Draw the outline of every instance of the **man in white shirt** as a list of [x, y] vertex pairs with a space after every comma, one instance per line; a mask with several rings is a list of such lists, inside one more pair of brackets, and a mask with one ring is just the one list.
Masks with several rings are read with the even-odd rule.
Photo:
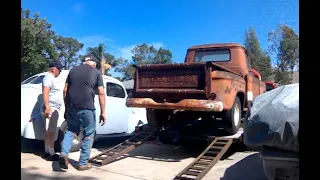
[[63, 104], [63, 99], [62, 92], [57, 86], [56, 82], [56, 78], [60, 75], [61, 71], [64, 66], [58, 60], [54, 60], [49, 63], [49, 67], [50, 69], [46, 76], [44, 78], [42, 84], [42, 91], [44, 103], [43, 106], [43, 116], [45, 121], [45, 125], [46, 131], [44, 140], [45, 144], [45, 154], [44, 158], [50, 161], [57, 161], [59, 157], [55, 152], [54, 147], [54, 145], [55, 135], [57, 127], [57, 122], [59, 118], [59, 113], [62, 102]]

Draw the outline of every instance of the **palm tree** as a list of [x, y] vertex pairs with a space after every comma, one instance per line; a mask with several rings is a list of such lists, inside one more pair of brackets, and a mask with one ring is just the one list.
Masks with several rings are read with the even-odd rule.
[[102, 74], [111, 75], [107, 73], [111, 68], [116, 66], [118, 63], [115, 59], [115, 57], [109, 53], [107, 52], [105, 52], [106, 46], [106, 45], [101, 43], [96, 47], [91, 47], [87, 48], [87, 54], [89, 54], [93, 56], [98, 60], [100, 61], [101, 65], [101, 70]]

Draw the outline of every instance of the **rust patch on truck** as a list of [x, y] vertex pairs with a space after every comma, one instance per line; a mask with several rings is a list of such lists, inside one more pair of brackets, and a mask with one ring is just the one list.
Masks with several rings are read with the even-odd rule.
[[151, 88], [154, 87], [163, 87], [161, 86], [170, 87], [179, 87], [182, 85], [187, 87], [191, 87], [198, 86], [198, 77], [195, 75], [184, 75], [182, 76], [176, 76], [158, 77], [142, 77], [141, 80], [141, 85], [142, 87], [146, 87], [146, 86]]
[[[205, 82], [205, 78], [203, 74], [205, 73], [205, 63], [198, 63], [196, 64], [167, 64], [147, 65], [143, 65], [138, 67], [139, 74], [138, 79], [138, 89], [164, 88], [169, 89], [173, 88], [190, 89], [203, 89]], [[163, 71], [159, 71], [160, 67], [166, 69]]]
[[183, 110], [198, 111], [212, 111], [219, 112], [223, 111], [223, 104], [221, 101], [209, 100], [188, 99], [185, 99], [180, 101], [176, 103], [168, 103], [170, 102], [159, 103], [150, 98], [129, 98], [131, 99], [127, 99], [126, 105], [129, 107], [140, 107], [144, 108], [161, 109]]

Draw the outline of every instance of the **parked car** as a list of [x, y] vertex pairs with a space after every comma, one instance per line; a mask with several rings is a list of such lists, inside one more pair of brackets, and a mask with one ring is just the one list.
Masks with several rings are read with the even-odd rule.
[[40, 84], [42, 83], [42, 79], [43, 79], [46, 73], [46, 72], [38, 74], [37, 74], [28, 78], [21, 82], [21, 86], [23, 84]]
[[274, 82], [268, 81], [267, 81], [265, 82], [266, 86], [266, 91], [269, 91], [274, 89], [278, 87], [277, 86]]
[[[128, 96], [126, 91], [121, 82], [114, 78], [103, 75], [103, 80], [106, 91], [106, 113], [107, 123], [102, 127], [97, 120], [95, 139], [106, 137], [115, 137], [132, 135], [135, 131], [136, 127], [147, 123], [146, 114], [146, 109], [142, 108], [128, 108], [125, 103]], [[32, 76], [30, 81], [24, 81], [21, 86], [21, 136], [28, 139], [44, 140], [44, 122], [42, 119], [41, 106], [43, 102], [42, 95], [42, 80], [46, 73], [42, 73]], [[67, 124], [64, 118], [64, 104], [61, 110], [61, 114], [58, 121], [58, 126], [56, 134], [56, 149], [60, 149], [64, 134], [67, 128]], [[69, 70], [63, 70], [57, 80], [58, 85], [62, 92]], [[82, 130], [80, 132], [77, 139], [73, 141], [71, 151], [77, 151], [80, 149], [83, 136]], [[99, 119], [100, 111], [100, 107], [97, 94], [95, 98], [96, 113], [97, 119]]]

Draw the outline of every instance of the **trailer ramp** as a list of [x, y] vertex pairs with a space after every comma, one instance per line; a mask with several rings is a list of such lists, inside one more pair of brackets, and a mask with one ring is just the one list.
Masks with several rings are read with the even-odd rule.
[[107, 164], [115, 160], [121, 159], [127, 156], [127, 152], [128, 153], [135, 149], [142, 144], [150, 139], [154, 136], [156, 132], [140, 132], [140, 133], [115, 146], [89, 159], [89, 163], [96, 164], [102, 166]]
[[232, 138], [215, 138], [212, 142], [196, 159], [178, 174], [174, 179], [175, 180], [199, 180], [203, 178], [209, 171], [221, 158], [232, 144], [233, 140]]

